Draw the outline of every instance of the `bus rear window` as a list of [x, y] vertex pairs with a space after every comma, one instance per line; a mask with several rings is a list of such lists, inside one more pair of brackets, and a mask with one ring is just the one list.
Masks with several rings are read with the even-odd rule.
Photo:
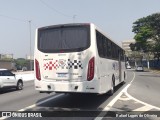
[[79, 52], [86, 49], [90, 46], [90, 33], [89, 26], [61, 26], [59, 27], [43, 28], [38, 30], [38, 49], [43, 52], [47, 53], [51, 53], [68, 52]]

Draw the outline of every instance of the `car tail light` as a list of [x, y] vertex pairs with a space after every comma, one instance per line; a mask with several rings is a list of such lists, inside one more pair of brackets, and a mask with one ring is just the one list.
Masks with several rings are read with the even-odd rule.
[[36, 74], [36, 78], [39, 80], [41, 80], [41, 76], [40, 71], [39, 63], [35, 58], [35, 64]]
[[94, 78], [94, 68], [95, 64], [94, 66], [95, 63], [94, 58], [95, 57], [91, 58], [89, 62], [88, 67], [87, 80], [90, 81]]

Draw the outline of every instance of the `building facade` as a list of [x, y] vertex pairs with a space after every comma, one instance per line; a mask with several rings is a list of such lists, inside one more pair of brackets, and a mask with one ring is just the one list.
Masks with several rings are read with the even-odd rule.
[[122, 41], [122, 48], [126, 51], [124, 52], [129, 53], [133, 51], [130, 49], [130, 44], [133, 43], [134, 45], [135, 41], [134, 39], [130, 40], [126, 40]]

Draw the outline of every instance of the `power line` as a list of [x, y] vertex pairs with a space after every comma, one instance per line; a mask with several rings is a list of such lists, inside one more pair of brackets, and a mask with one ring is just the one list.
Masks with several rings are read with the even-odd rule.
[[73, 18], [73, 16], [67, 15], [61, 12], [49, 5], [45, 2], [43, 0], [39, 0], [40, 2], [50, 9], [57, 13], [69, 18]]
[[[27, 23], [31, 20], [26, 20], [15, 17], [8, 16], [6, 15], [0, 14], [0, 17], [2, 17], [12, 20], [19, 21], [25, 23]], [[32, 20], [32, 27], [33, 25], [36, 29], [37, 27], [38, 26], [34, 24]]]
[[27, 20], [21, 19], [14, 17], [4, 15], [0, 14], [1, 17], [5, 17], [5, 18], [14, 20], [22, 22], [29, 22]]
[[4, 17], [8, 19], [13, 20], [19, 21], [25, 23], [27, 23], [28, 21], [29, 25], [29, 29], [30, 43], [30, 67], [31, 71], [33, 66], [32, 65], [31, 57], [32, 55], [32, 51], [31, 47], [32, 49], [31, 44], [32, 46], [31, 42], [32, 38], [31, 40], [31, 22], [33, 21], [29, 20], [25, 20], [14, 17], [4, 15], [0, 14], [1, 17]]

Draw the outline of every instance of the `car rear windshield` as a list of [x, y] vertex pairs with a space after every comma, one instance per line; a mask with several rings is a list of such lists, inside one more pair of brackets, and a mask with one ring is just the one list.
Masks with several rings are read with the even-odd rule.
[[43, 28], [38, 30], [38, 49], [43, 52], [47, 53], [51, 53], [68, 52], [78, 52], [87, 49], [90, 45], [90, 34], [89, 25], [87, 26], [63, 26], [55, 27]]

